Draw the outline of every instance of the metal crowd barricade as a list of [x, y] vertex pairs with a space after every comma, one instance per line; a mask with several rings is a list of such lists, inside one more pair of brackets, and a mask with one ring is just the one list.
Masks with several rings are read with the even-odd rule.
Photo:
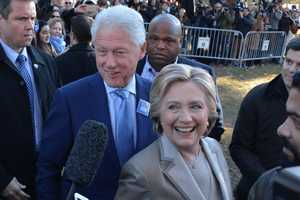
[[206, 28], [198, 27], [184, 26], [183, 29], [182, 55], [190, 57], [198, 57], [211, 59], [234, 60], [239, 60], [241, 53], [241, 49], [242, 51], [241, 45], [243, 40], [243, 36], [241, 32], [234, 30], [220, 29]]
[[242, 66], [242, 62], [252, 60], [260, 60], [264, 59], [281, 58], [284, 52], [285, 46], [285, 32], [279, 31], [269, 31], [255, 32], [251, 31], [246, 34], [245, 40], [243, 41], [243, 45], [240, 63]]
[[[285, 32], [279, 31], [267, 31], [257, 32], [251, 31], [246, 34], [245, 39], [241, 32], [236, 30], [221, 29], [187, 26], [183, 26], [182, 31], [183, 31], [181, 55], [189, 57], [213, 59], [236, 61], [242, 66], [243, 62], [251, 60], [257, 60], [277, 58], [281, 58], [285, 49]], [[148, 31], [149, 23], [145, 23], [146, 30]]]

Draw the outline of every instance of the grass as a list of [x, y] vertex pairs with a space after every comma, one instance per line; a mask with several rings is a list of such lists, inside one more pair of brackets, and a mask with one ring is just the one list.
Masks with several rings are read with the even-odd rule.
[[229, 165], [232, 183], [233, 187], [237, 184], [240, 178], [240, 174], [239, 171], [231, 159], [228, 148], [229, 144], [230, 144], [232, 132], [234, 125], [239, 109], [241, 102], [246, 94], [254, 87], [259, 84], [267, 82], [280, 73], [281, 66], [277, 64], [263, 64], [263, 65], [251, 67], [247, 69], [235, 67], [228, 66], [222, 67], [215, 67], [216, 72], [217, 76], [217, 82], [220, 98], [221, 98], [224, 116], [225, 133], [223, 134], [221, 144], [222, 142], [224, 153]]
[[[281, 69], [280, 65], [268, 64], [264, 64], [266, 65], [257, 66], [246, 69], [235, 67], [225, 66], [227, 67], [219, 67], [215, 68], [217, 76], [218, 77], [217, 82], [219, 93], [222, 103], [224, 115], [224, 120], [226, 128], [227, 129], [232, 129], [234, 125], [237, 115], [241, 101], [248, 92], [251, 89], [257, 85], [269, 81], [278, 74], [279, 74]], [[231, 132], [227, 130], [227, 134]]]

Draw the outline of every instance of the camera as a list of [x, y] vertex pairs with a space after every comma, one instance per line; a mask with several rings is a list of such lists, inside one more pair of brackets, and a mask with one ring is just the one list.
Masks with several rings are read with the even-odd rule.
[[300, 167], [298, 166], [296, 167], [292, 167], [286, 168], [280, 171], [274, 182], [273, 193], [273, 199], [276, 200], [285, 200], [296, 199], [300, 199], [300, 186], [299, 188], [300, 182]]

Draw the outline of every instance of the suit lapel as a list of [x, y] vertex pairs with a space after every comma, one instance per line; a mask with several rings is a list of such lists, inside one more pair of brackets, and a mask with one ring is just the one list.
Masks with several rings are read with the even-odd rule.
[[141, 75], [143, 71], [146, 60], [146, 56], [144, 56], [144, 58], [139, 61], [137, 65], [136, 72], [137, 74]]
[[[45, 77], [45, 72], [43, 68], [47, 66], [44, 61], [44, 60], [33, 48], [27, 47], [28, 56], [29, 56], [31, 63], [30, 67], [31, 67], [34, 77], [35, 87], [36, 85], [37, 92], [39, 95], [43, 92], [41, 91], [45, 88], [42, 88], [40, 83], [47, 83], [47, 77]], [[41, 96], [37, 99], [39, 99], [39, 104], [41, 108], [44, 108], [43, 103]], [[41, 115], [45, 116], [44, 110], [42, 109], [43, 114]], [[51, 66], [49, 67], [53, 67], [55, 66]]]
[[177, 63], [179, 63], [186, 64], [186, 63], [181, 56], [178, 56], [177, 59]]
[[112, 169], [118, 166], [119, 169], [120, 166], [117, 154], [116, 147], [112, 130], [110, 116], [109, 106], [108, 102], [108, 98], [104, 84], [104, 83], [101, 77], [98, 73], [97, 73], [93, 75], [93, 80], [89, 82], [90, 86], [91, 86], [91, 90], [90, 95], [93, 97], [86, 98], [87, 102], [86, 103], [90, 105], [91, 111], [90, 117], [95, 119], [95, 120], [103, 123], [107, 126], [108, 132], [108, 142], [107, 147], [105, 151], [105, 155], [109, 156], [110, 158], [108, 159], [113, 160], [114, 165], [113, 163]]
[[[29, 55], [33, 66], [35, 65], [38, 66], [47, 66], [46, 63], [45, 63], [43, 58], [36, 52], [36, 50], [30, 47], [27, 47], [27, 51]], [[35, 68], [37, 68], [36, 66]]]
[[85, 99], [90, 102], [89, 103], [93, 105], [94, 106], [90, 106], [91, 108], [92, 116], [107, 126], [109, 132], [112, 133], [110, 117], [109, 110], [108, 102], [108, 98], [104, 84], [103, 80], [102, 79], [98, 73], [97, 73], [93, 75], [93, 80], [89, 82], [90, 87], [91, 85], [91, 90], [89, 93], [89, 95], [93, 96]]
[[228, 192], [227, 185], [229, 183], [225, 183], [225, 180], [221, 169], [220, 168], [218, 159], [217, 154], [216, 152], [211, 151], [211, 149], [206, 141], [202, 139], [201, 141], [203, 149], [208, 159], [208, 161], [217, 180], [221, 190], [222, 194], [224, 200], [230, 200], [230, 196]]
[[136, 153], [143, 149], [146, 145], [148, 145], [150, 141], [149, 140], [147, 136], [147, 135], [149, 132], [149, 130], [144, 130], [148, 128], [147, 122], [148, 124], [149, 122], [149, 116], [146, 116], [138, 112], [137, 113], [138, 107], [138, 103], [139, 105], [140, 101], [147, 101], [148, 103], [149, 96], [148, 92], [149, 92], [143, 85], [141, 81], [139, 76], [136, 76], [136, 109], [137, 137], [137, 142], [135, 152]]
[[[26, 48], [31, 63], [30, 67], [32, 68], [33, 75], [36, 88], [39, 95], [41, 94], [40, 81], [42, 78], [43, 82], [43, 83], [47, 83], [47, 79], [44, 78], [45, 74], [46, 73], [41, 73], [41, 71], [39, 67], [43, 67], [47, 65], [43, 62], [43, 60], [37, 52], [29, 46]], [[11, 62], [7, 57], [1, 45], [0, 46], [0, 61], [2, 61], [4, 62], [11, 68], [20, 76], [21, 76], [14, 63]], [[45, 116], [45, 111], [42, 109], [44, 108], [42, 98], [40, 95], [38, 99], [39, 100], [39, 104], [41, 108], [43, 119]]]
[[159, 142], [161, 153], [160, 152], [161, 158], [161, 163], [163, 172], [168, 179], [184, 197], [184, 199], [193, 200], [195, 199], [200, 200], [205, 200], [205, 198], [193, 177], [189, 169], [180, 154], [172, 144], [168, 140], [165, 135], [159, 138]]
[[15, 72], [19, 74], [17, 70], [15, 65], [9, 60], [5, 53], [1, 44], [0, 45], [0, 62], [3, 62], [13, 69]]

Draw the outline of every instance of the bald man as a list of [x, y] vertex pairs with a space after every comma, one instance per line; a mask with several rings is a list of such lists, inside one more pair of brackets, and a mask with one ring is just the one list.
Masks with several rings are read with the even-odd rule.
[[[170, 14], [161, 14], [153, 18], [149, 25], [148, 34], [146, 39], [147, 45], [147, 54], [138, 64], [137, 69], [137, 73], [143, 77], [151, 81], [155, 78], [156, 74], [165, 66], [169, 64], [176, 63], [180, 63], [187, 64], [194, 67], [199, 67], [204, 69], [215, 79], [216, 79], [214, 71], [210, 66], [200, 63], [194, 60], [179, 56], [181, 48], [182, 28], [180, 21], [174, 16]], [[214, 138], [220, 141], [222, 133], [224, 132], [223, 123], [223, 115], [222, 108], [219, 96], [217, 94], [217, 103], [218, 119], [214, 127], [209, 136]]]

